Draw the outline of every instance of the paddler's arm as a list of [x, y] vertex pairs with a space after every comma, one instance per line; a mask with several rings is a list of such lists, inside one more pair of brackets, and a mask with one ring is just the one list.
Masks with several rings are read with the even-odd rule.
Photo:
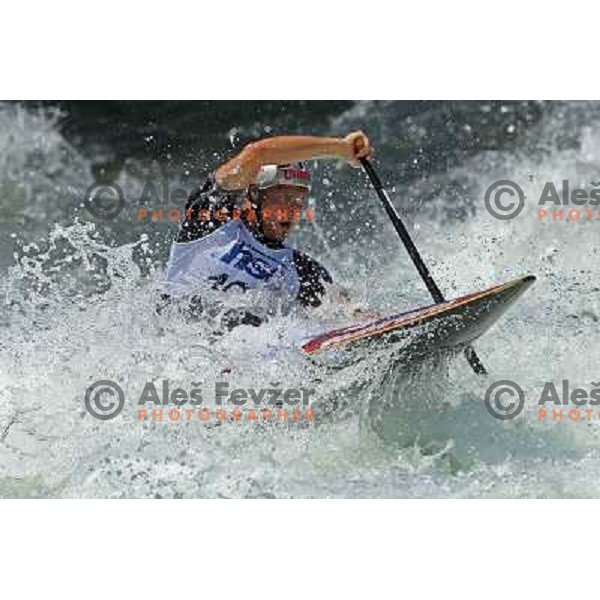
[[361, 130], [349, 134], [343, 138], [304, 136], [282, 136], [267, 138], [248, 144], [241, 152], [216, 170], [216, 182], [223, 190], [238, 190], [246, 188], [254, 182], [261, 166], [268, 164], [284, 164], [293, 162], [327, 158], [344, 160], [354, 166], [360, 166], [359, 158], [372, 156], [372, 149], [367, 137]]

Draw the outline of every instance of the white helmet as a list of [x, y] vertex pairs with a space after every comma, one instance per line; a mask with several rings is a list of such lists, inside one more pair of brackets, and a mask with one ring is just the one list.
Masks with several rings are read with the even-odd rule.
[[255, 184], [260, 189], [265, 189], [281, 185], [301, 187], [309, 191], [311, 187], [311, 175], [302, 162], [294, 163], [280, 165], [265, 165], [261, 166], [256, 178]]

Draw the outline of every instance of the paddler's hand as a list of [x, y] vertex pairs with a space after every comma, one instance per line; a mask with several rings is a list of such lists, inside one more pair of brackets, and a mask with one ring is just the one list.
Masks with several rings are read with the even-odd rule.
[[361, 131], [357, 131], [349, 134], [343, 139], [344, 145], [344, 160], [356, 168], [361, 166], [359, 159], [364, 158], [370, 158], [373, 154], [374, 151], [370, 144], [369, 140], [365, 134]]

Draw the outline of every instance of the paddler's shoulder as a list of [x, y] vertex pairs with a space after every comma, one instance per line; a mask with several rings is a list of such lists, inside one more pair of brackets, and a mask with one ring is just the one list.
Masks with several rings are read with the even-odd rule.
[[[185, 243], [197, 240], [213, 232], [227, 222], [212, 218], [217, 210], [224, 209], [229, 212], [235, 208], [240, 200], [241, 192], [225, 190], [219, 186], [216, 180], [215, 172], [211, 172], [206, 178], [203, 184], [195, 188], [191, 191], [186, 204], [184, 216], [181, 222], [176, 239], [176, 243]], [[209, 211], [209, 218], [201, 218], [201, 211]]]
[[243, 193], [241, 190], [231, 191], [220, 187], [216, 179], [216, 171], [209, 173], [203, 183], [192, 190], [188, 198], [186, 208], [191, 208], [195, 207], [204, 208], [211, 208], [231, 203], [233, 206]]
[[297, 270], [300, 271], [317, 275], [328, 283], [332, 283], [332, 278], [327, 269], [319, 262], [304, 252], [296, 249], [293, 249], [293, 259]]
[[300, 288], [298, 298], [303, 305], [315, 307], [321, 304], [322, 298], [326, 291], [324, 283], [331, 284], [333, 281], [331, 276], [327, 269], [317, 261], [304, 252], [294, 249], [293, 254], [294, 263], [300, 282]]

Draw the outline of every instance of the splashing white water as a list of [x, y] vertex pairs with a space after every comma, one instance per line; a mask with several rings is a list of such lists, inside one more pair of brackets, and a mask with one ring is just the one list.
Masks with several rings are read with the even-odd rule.
[[[289, 345], [288, 333], [303, 325], [293, 317], [280, 317], [268, 328], [241, 327], [227, 336], [214, 336], [210, 324], [199, 322], [191, 326], [181, 314], [156, 315], [165, 246], [135, 230], [126, 241], [112, 241], [106, 230], [64, 215], [65, 190], [85, 190], [90, 166], [61, 137], [54, 116], [0, 111], [0, 120], [12, 123], [2, 136], [4, 178], [0, 202], [7, 201], [7, 181], [27, 180], [44, 199], [45, 222], [62, 221], [30, 237], [17, 219], [9, 225], [18, 237], [2, 247], [17, 247], [2, 284], [0, 363], [0, 495], [95, 497], [249, 497], [598, 496], [597, 423], [537, 423], [530, 412], [514, 423], [495, 422], [482, 407], [486, 383], [471, 374], [461, 358], [413, 376], [389, 372], [377, 357], [344, 371], [323, 373], [297, 359], [293, 352], [268, 352]], [[534, 399], [546, 380], [570, 379], [574, 385], [590, 386], [599, 349], [597, 321], [600, 315], [596, 223], [539, 223], [531, 206], [541, 181], [594, 178], [600, 147], [600, 120], [585, 106], [575, 105], [551, 112], [518, 151], [481, 152], [458, 168], [397, 189], [391, 194], [399, 207], [427, 197], [420, 211], [411, 213], [415, 239], [447, 297], [483, 288], [499, 280], [529, 272], [539, 275], [538, 283], [477, 346], [494, 379], [513, 379]], [[316, 382], [321, 398], [344, 400], [345, 411], [318, 426], [244, 423], [207, 428], [198, 423], [137, 422], [131, 409], [112, 421], [97, 421], [84, 414], [83, 396], [88, 385], [102, 378], [117, 381], [128, 399], [138, 398], [145, 382], [169, 379], [173, 386], [229, 380], [235, 386], [257, 387], [283, 381], [287, 387]], [[307, 227], [297, 238], [314, 253], [329, 243], [326, 265], [358, 295], [385, 313], [430, 302], [409, 261], [380, 212], [376, 198], [363, 187], [357, 192], [372, 217], [359, 225], [370, 233], [350, 242], [344, 223], [326, 240]], [[496, 222], [485, 210], [482, 199], [488, 184], [504, 177], [520, 182], [527, 195], [526, 209], [518, 219]], [[469, 211], [461, 219], [449, 218], [445, 192], [460, 186]], [[352, 126], [358, 114], [354, 111], [340, 117], [338, 126]], [[339, 173], [344, 187], [351, 189], [356, 174]], [[30, 169], [30, 148], [37, 147], [37, 169]], [[387, 134], [394, 135], [393, 123], [387, 123]], [[323, 228], [331, 231], [325, 214]]]

